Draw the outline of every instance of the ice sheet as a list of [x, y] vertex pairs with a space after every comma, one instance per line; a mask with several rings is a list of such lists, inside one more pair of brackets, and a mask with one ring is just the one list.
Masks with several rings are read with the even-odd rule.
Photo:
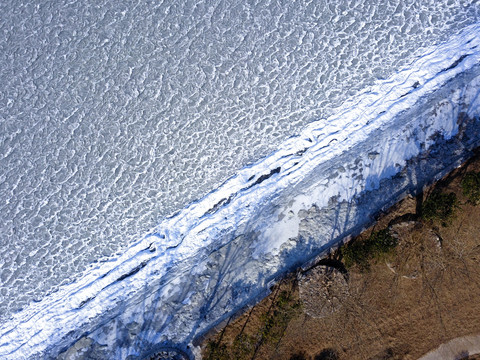
[[275, 151], [286, 138], [299, 133], [308, 123], [337, 114], [337, 107], [379, 79], [385, 79], [422, 54], [426, 47], [439, 43], [466, 26], [480, 20], [480, 6], [477, 0], [404, 0], [400, 1], [348, 0], [293, 2], [289, 0], [248, 2], [231, 0], [138, 2], [105, 0], [59, 1], [17, 0], [0, 1], [0, 200], [0, 321], [77, 278], [91, 265], [125, 251], [129, 245], [168, 216], [215, 189], [243, 167]]
[[[480, 61], [480, 23], [465, 28], [459, 35], [454, 35], [444, 44], [428, 48], [424, 55], [386, 80], [379, 81], [345, 103], [329, 118], [309, 124], [300, 134], [285, 141], [275, 152], [238, 172], [208, 195], [161, 222], [158, 226], [132, 244], [121, 254], [90, 269], [83, 277], [18, 313], [0, 327], [0, 356], [7, 359], [35, 357], [45, 352], [53, 356], [86, 334], [112, 356], [123, 358], [129, 355], [141, 355], [147, 345], [170, 342], [187, 345], [199, 334], [217, 321], [219, 306], [226, 312], [234, 311], [264, 288], [281, 268], [286, 255], [295, 257], [296, 234], [303, 229], [304, 212], [314, 208], [325, 208], [333, 201], [347, 205], [367, 191], [378, 189], [382, 180], [391, 178], [405, 168], [407, 160], [428, 151], [438, 143], [460, 135], [462, 123], [458, 121], [462, 114], [471, 121], [478, 121], [480, 110], [478, 65]], [[366, 142], [373, 151], [357, 154], [362, 161], [339, 164], [342, 156], [363, 148]], [[344, 230], [338, 228], [331, 237], [315, 238], [317, 249], [341, 235]], [[433, 104], [421, 102], [436, 93], [440, 93], [442, 102]], [[242, 282], [234, 283], [224, 281], [233, 272], [242, 276]], [[420, 116], [402, 118], [402, 114], [415, 114], [415, 108]]]

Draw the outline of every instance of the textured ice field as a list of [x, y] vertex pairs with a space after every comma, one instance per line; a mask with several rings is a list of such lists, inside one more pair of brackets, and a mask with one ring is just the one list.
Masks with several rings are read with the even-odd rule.
[[58, 359], [141, 359], [157, 346], [176, 346], [190, 352], [204, 332], [265, 292], [269, 284], [276, 276], [305, 261], [372, 221], [372, 214], [392, 204], [407, 193], [416, 193], [426, 183], [459, 165], [473, 148], [480, 145], [480, 22], [467, 27], [440, 45], [431, 46], [413, 62], [386, 79], [377, 82], [341, 105], [331, 117], [308, 124], [298, 135], [285, 141], [272, 154], [241, 170], [208, 195], [184, 208], [174, 216], [162, 220], [155, 229], [133, 241], [122, 254], [92, 268], [80, 279], [18, 313], [0, 327], [0, 357], [7, 359]]
[[284, 139], [296, 133], [310, 121], [334, 114], [337, 106], [375, 80], [386, 77], [419, 55], [424, 47], [445, 40], [447, 36], [479, 19], [480, 7], [475, 0], [368, 1], [254, 2], [204, 1], [122, 2], [120, 1], [1, 1], [0, 10], [0, 320], [8, 316], [72, 280], [92, 263], [122, 250], [134, 239], [159, 223], [162, 217], [174, 212], [215, 188], [243, 166], [271, 152]]

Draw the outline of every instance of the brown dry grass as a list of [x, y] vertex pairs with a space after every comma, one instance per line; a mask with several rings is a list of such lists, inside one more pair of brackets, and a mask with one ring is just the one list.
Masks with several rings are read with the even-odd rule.
[[[480, 171], [480, 159], [476, 158], [435, 185], [438, 190], [456, 193], [460, 203], [454, 218], [446, 227], [434, 221], [424, 221], [399, 232], [399, 245], [387, 260], [393, 267], [387, 267], [385, 259], [374, 262], [366, 273], [354, 267], [348, 273], [349, 294], [339, 311], [326, 318], [314, 319], [305, 314], [299, 306], [298, 288], [295, 273], [278, 284], [271, 295], [231, 323], [219, 333], [212, 336], [204, 345], [204, 359], [328, 359], [327, 354], [336, 354], [338, 359], [415, 359], [449, 340], [457, 337], [480, 332], [480, 207], [467, 203], [462, 194], [460, 182], [466, 170]], [[378, 221], [374, 229], [385, 228], [393, 219], [410, 212], [415, 212], [415, 199], [405, 199]], [[438, 248], [432, 240], [432, 233], [441, 239], [442, 247]], [[218, 350], [216, 355], [207, 349], [207, 342]], [[361, 236], [366, 237], [373, 229], [369, 229]]]

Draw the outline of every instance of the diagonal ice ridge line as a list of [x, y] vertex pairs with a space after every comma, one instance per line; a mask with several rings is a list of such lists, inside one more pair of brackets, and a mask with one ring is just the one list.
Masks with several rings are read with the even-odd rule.
[[[392, 117], [415, 105], [419, 99], [442, 86], [446, 81], [480, 63], [480, 24], [475, 24], [465, 29], [446, 43], [430, 49], [408, 68], [400, 71], [387, 80], [379, 82], [339, 108], [336, 114], [328, 119], [311, 123], [299, 135], [288, 140], [276, 151], [260, 161], [244, 168], [217, 189], [172, 217], [164, 220], [146, 235], [140, 238], [116, 259], [92, 267], [77, 281], [25, 309], [0, 326], [0, 357], [15, 359], [32, 356], [59, 342], [69, 332], [87, 328], [97, 318], [114, 309], [119, 299], [128, 299], [140, 291], [146, 280], [154, 275], [157, 279], [165, 277], [171, 264], [177, 264], [219, 239], [220, 233], [232, 230], [245, 221], [254, 213], [261, 199], [270, 199], [289, 186], [297, 184], [317, 166], [337, 156], [353, 145], [368, 138], [369, 134], [387, 124]], [[263, 175], [268, 174], [279, 166], [281, 170], [257, 185], [249, 187]], [[229, 204], [220, 207], [213, 213], [207, 212], [222, 200], [235, 196]], [[463, 55], [468, 55], [453, 68], [447, 69]], [[419, 85], [405, 96], [400, 97], [418, 81]]]

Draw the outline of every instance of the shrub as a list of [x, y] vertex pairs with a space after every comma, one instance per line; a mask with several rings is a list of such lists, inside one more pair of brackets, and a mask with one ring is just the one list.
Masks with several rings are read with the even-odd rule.
[[207, 344], [207, 354], [206, 358], [209, 360], [229, 360], [230, 358], [227, 348], [225, 344], [220, 344], [214, 341], [209, 341]]
[[256, 339], [254, 337], [244, 334], [239, 334], [235, 339], [233, 343], [232, 350], [232, 356], [231, 358], [239, 360], [250, 360], [255, 352]]
[[463, 193], [468, 199], [472, 204], [477, 205], [480, 203], [480, 172], [475, 172], [471, 171], [467, 172], [461, 182]]
[[297, 353], [292, 355], [289, 360], [306, 360], [306, 356], [304, 352], [300, 352], [302, 353]]
[[221, 343], [214, 341], [209, 341], [207, 344], [205, 359], [209, 360], [228, 360], [232, 359], [239, 360], [250, 360], [254, 355], [258, 347], [263, 343], [272, 345], [278, 344], [282, 337], [291, 319], [300, 314], [301, 304], [299, 300], [291, 292], [283, 290], [279, 292], [272, 305], [271, 310], [267, 313], [260, 314], [260, 326], [257, 333], [252, 335], [242, 332], [235, 337], [233, 343]]
[[422, 211], [422, 215], [423, 219], [428, 220], [441, 220], [442, 226], [446, 226], [448, 221], [454, 216], [455, 210], [458, 206], [457, 202], [457, 198], [455, 193], [443, 193], [438, 190], [434, 190], [427, 198], [423, 205]]
[[334, 349], [328, 348], [323, 350], [320, 353], [315, 356], [314, 360], [336, 360], [338, 359], [338, 355], [336, 351]]
[[280, 340], [290, 320], [300, 313], [301, 306], [300, 302], [294, 299], [291, 293], [284, 290], [279, 293], [271, 312], [262, 316], [263, 326], [261, 333], [263, 339], [265, 343], [275, 344]]
[[342, 254], [345, 266], [348, 268], [354, 265], [358, 265], [361, 270], [368, 270], [370, 260], [374, 259], [378, 259], [391, 252], [392, 249], [396, 247], [397, 243], [396, 239], [391, 235], [388, 229], [383, 229], [383, 230], [372, 232], [368, 239], [363, 240], [357, 239], [342, 248]]

